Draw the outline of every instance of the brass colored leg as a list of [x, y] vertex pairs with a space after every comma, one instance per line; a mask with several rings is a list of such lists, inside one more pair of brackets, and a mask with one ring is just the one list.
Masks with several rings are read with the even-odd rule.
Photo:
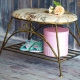
[[60, 54], [59, 46], [58, 33], [58, 29], [56, 24], [56, 38], [57, 44], [58, 56], [58, 61], [59, 65], [60, 77], [62, 77], [62, 71], [61, 67]]
[[[38, 32], [37, 31], [43, 27], [45, 26], [40, 24], [38, 28], [32, 31]], [[33, 33], [32, 35], [29, 31], [28, 38], [29, 41], [32, 37], [33, 36], [35, 35]], [[32, 23], [30, 21], [30, 26], [29, 30], [30, 32], [32, 28], [33, 29]], [[30, 34], [31, 34], [31, 35], [30, 36]]]
[[10, 28], [12, 20], [12, 16], [8, 25], [6, 33], [2, 44], [0, 51], [0, 56], [3, 48], [4, 48], [6, 39], [7, 38], [8, 32]]

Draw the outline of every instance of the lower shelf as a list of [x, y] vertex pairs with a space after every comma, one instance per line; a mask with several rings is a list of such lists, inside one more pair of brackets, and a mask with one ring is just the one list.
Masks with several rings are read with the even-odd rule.
[[[54, 61], [54, 62], [58, 62], [58, 58], [54, 57], [45, 56], [43, 53], [33, 53], [25, 51], [23, 51], [19, 50], [22, 45], [24, 42], [20, 43], [8, 46], [4, 47], [4, 50], [6, 50], [18, 53], [26, 55], [35, 57], [40, 58], [47, 60]], [[60, 57], [60, 61], [62, 62], [70, 59], [80, 55], [80, 51], [73, 50], [69, 49], [68, 52], [70, 54], [66, 55], [68, 56]]]

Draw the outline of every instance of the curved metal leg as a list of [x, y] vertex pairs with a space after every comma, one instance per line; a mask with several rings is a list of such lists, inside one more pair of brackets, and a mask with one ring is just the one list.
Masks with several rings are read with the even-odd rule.
[[10, 28], [12, 21], [13, 18], [11, 17], [10, 21], [8, 25], [6, 33], [2, 44], [0, 51], [0, 56], [3, 48], [4, 48], [6, 39], [8, 34], [8, 32]]
[[[14, 31], [7, 39], [7, 35], [11, 25], [12, 19], [11, 17], [11, 19], [8, 26], [4, 40], [2, 45], [1, 50], [2, 50], [7, 43], [13, 35], [18, 33], [21, 32], [26, 32], [31, 33], [36, 35], [46, 42], [49, 46], [57, 59], [58, 59], [58, 57], [55, 52], [51, 45], [49, 43], [44, 37], [42, 34], [38, 33], [32, 29], [32, 26], [30, 22], [30, 24], [31, 28], [30, 26], [31, 30], [22, 30]], [[24, 26], [25, 26], [25, 25], [24, 24]]]
[[[34, 37], [34, 34], [30, 34], [30, 33], [29, 31], [28, 38], [29, 41], [32, 37], [33, 35]], [[36, 32], [41, 28], [44, 26], [40, 24], [39, 28], [35, 29], [34, 31]], [[29, 30], [30, 32], [31, 31], [32, 25], [32, 23], [30, 23], [30, 27]]]
[[59, 69], [60, 73], [60, 77], [62, 77], [62, 71], [61, 67], [60, 54], [59, 45], [58, 34], [57, 23], [55, 28], [56, 30], [56, 37], [57, 45], [58, 57]]
[[20, 31], [16, 31], [11, 34], [7, 39], [5, 42], [6, 45], [8, 41], [14, 34], [16, 34], [20, 32], [29, 32], [36, 35], [46, 42], [51, 49], [57, 59], [58, 59], [58, 58], [54, 50], [47, 40], [43, 37], [44, 36], [39, 33], [33, 31], [25, 30], [18, 30]]

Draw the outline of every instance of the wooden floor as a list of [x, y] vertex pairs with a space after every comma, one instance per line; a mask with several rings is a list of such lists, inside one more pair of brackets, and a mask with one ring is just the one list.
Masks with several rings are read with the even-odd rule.
[[0, 57], [0, 80], [80, 80], [80, 60], [79, 58], [75, 58], [62, 63], [62, 68], [63, 76], [61, 79], [59, 76], [59, 72], [58, 65], [57, 63], [45, 60], [36, 58], [34, 57], [26, 56], [22, 54], [18, 54], [13, 52], [5, 51], [3, 51]]

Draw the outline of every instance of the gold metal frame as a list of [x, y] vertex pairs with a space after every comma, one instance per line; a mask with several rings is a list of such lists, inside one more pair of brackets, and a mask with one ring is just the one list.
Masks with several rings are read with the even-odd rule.
[[[29, 30], [22, 30], [14, 31], [8, 38], [7, 36], [11, 26], [13, 18], [15, 19], [17, 18], [11, 17], [10, 21], [8, 25], [7, 30], [5, 35], [4, 40], [1, 47], [0, 52], [1, 55], [2, 51], [3, 50], [7, 50], [20, 53], [21, 54], [22, 54], [39, 58], [41, 58], [46, 60], [55, 61], [53, 62], [58, 62], [59, 66], [60, 77], [62, 77], [62, 75], [61, 62], [62, 62], [69, 59], [73, 58], [79, 55], [80, 55], [80, 51], [72, 50], [69, 49], [69, 54], [67, 56], [61, 57], [60, 56], [59, 45], [58, 36], [58, 32], [57, 25], [59, 24], [55, 24], [56, 28], [55, 26], [56, 33], [57, 47], [58, 53], [58, 57], [56, 54], [54, 50], [50, 44], [49, 43], [44, 37], [41, 33], [37, 33], [37, 30], [38, 30], [43, 27], [41, 27], [41, 26], [37, 29], [35, 31], [32, 26], [32, 22], [29, 21], [27, 22], [30, 22], [30, 26]], [[14, 44], [9, 46], [6, 46], [7, 43], [13, 35], [19, 33], [20, 32], [28, 32], [29, 33], [28, 38], [28, 39], [32, 39], [30, 38], [34, 35], [30, 35], [31, 33], [36, 35], [46, 42], [48, 44], [52, 51], [55, 56], [56, 57], [49, 57], [44, 55], [40, 53], [36, 54], [37, 53], [32, 53], [28, 52], [27, 55], [26, 53], [19, 50], [19, 49], [22, 43], [23, 45], [24, 42], [18, 44]], [[67, 26], [69, 29], [70, 34], [74, 37], [80, 47], [80, 43], [76, 37], [72, 32], [70, 29], [69, 24], [68, 22]], [[77, 29], [79, 29], [76, 21], [75, 20], [75, 24], [79, 35], [79, 30]], [[47, 24], [45, 23], [44, 23], [45, 25]], [[40, 24], [42, 24], [41, 22]]]

